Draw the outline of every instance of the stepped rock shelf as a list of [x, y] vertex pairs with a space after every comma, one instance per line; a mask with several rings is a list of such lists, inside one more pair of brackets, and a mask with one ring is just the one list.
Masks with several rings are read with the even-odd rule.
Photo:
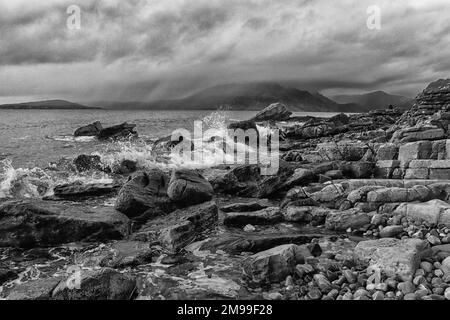
[[[280, 129], [281, 156], [278, 175], [264, 176], [257, 165], [231, 165], [199, 170], [175, 169], [171, 172], [158, 169], [147, 169], [138, 162], [126, 160], [117, 168], [108, 168], [97, 155], [80, 155], [70, 167], [75, 171], [109, 173], [114, 179], [114, 183], [89, 185], [78, 182], [54, 186], [54, 196], [43, 199], [2, 199], [0, 206], [0, 295], [6, 299], [268, 299], [331, 300], [450, 300], [450, 80], [438, 80], [427, 87], [417, 98], [412, 108], [403, 113], [395, 108], [373, 111], [367, 114], [340, 115], [330, 118], [296, 117], [282, 104], [271, 105], [252, 119], [230, 124], [230, 128], [246, 129], [267, 126]], [[118, 139], [135, 133], [132, 124], [103, 129], [99, 122], [77, 130], [78, 135], [83, 134]], [[78, 268], [80, 284], [78, 290], [68, 285], [73, 267]], [[163, 138], [155, 143], [155, 148], [168, 151], [175, 144]], [[41, 185], [42, 196], [49, 192]]]

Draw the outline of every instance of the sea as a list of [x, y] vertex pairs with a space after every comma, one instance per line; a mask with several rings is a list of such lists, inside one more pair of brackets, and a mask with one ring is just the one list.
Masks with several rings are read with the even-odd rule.
[[[40, 191], [42, 184], [46, 184], [46, 189], [51, 190], [52, 185], [80, 180], [86, 182], [105, 182], [112, 181], [112, 177], [103, 172], [89, 175], [76, 173], [55, 174], [55, 167], [58, 163], [69, 162], [78, 155], [85, 154], [100, 155], [104, 164], [111, 165], [125, 159], [137, 161], [139, 166], [145, 168], [171, 165], [170, 160], [160, 161], [152, 148], [154, 140], [171, 135], [174, 130], [185, 129], [192, 132], [195, 121], [202, 121], [206, 127], [215, 128], [224, 128], [230, 122], [249, 119], [257, 113], [256, 111], [229, 111], [223, 110], [211, 111], [199, 110], [177, 111], [115, 110], [0, 110], [0, 198], [13, 197], [34, 197], [41, 196]], [[94, 122], [99, 120], [104, 127], [119, 124], [125, 122], [136, 124], [136, 128], [140, 138], [127, 141], [99, 141], [92, 137], [74, 137], [73, 132], [80, 127]], [[325, 117], [332, 117], [335, 113], [300, 112], [293, 115], [300, 116], [307, 115]]]

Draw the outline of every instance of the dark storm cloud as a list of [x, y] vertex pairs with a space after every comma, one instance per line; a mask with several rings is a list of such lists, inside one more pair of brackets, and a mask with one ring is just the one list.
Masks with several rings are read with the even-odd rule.
[[[449, 77], [450, 37], [449, 2], [441, 0], [410, 0], [398, 2], [383, 0], [302, 1], [294, 0], [279, 1], [275, 0], [129, 0], [66, 0], [0, 0], [0, 95], [49, 95], [62, 94], [81, 99], [112, 99], [135, 100], [178, 97], [211, 85], [244, 81], [277, 81], [333, 93], [382, 89], [394, 92], [413, 95], [435, 78]], [[382, 30], [370, 30], [366, 27], [367, 7], [377, 5], [382, 9]], [[67, 7], [74, 4], [82, 9], [81, 30], [66, 29]]]

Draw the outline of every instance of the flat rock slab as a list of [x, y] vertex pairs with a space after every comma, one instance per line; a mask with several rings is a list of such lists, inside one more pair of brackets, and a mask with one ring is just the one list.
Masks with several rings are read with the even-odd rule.
[[0, 205], [0, 246], [23, 247], [34, 247], [51, 246], [66, 243], [83, 241], [88, 242], [114, 240], [122, 239], [129, 235], [130, 229], [130, 221], [126, 216], [109, 207], [94, 207], [76, 204], [70, 205], [57, 202], [38, 200], [23, 200], [19, 201], [8, 201]]
[[301, 233], [296, 234], [293, 233], [289, 234], [223, 234], [217, 237], [209, 239], [202, 244], [200, 248], [202, 250], [208, 250], [215, 253], [218, 250], [233, 254], [240, 254], [243, 252], [248, 252], [255, 253], [269, 249], [278, 246], [286, 244], [297, 244], [297, 245], [310, 243], [314, 239], [324, 238], [324, 235], [320, 234], [313, 234]]
[[225, 205], [220, 208], [221, 211], [226, 212], [249, 212], [261, 210], [270, 207], [270, 203], [266, 199], [262, 199], [258, 201], [253, 201], [245, 203], [236, 203]]
[[8, 293], [6, 297], [7, 300], [50, 300], [52, 293], [54, 289], [59, 283], [63, 279], [60, 277], [56, 277], [54, 278], [47, 278], [39, 279], [24, 283], [18, 285], [12, 288]]
[[147, 263], [152, 262], [152, 258], [156, 255], [155, 250], [151, 248], [150, 244], [146, 242], [132, 241], [123, 240], [106, 245], [102, 245], [98, 247], [75, 255], [74, 262], [78, 265], [89, 267], [101, 267], [120, 268], [133, 267]]
[[378, 268], [383, 273], [390, 277], [398, 278], [404, 281], [411, 281], [417, 268], [420, 263], [422, 258], [430, 253], [427, 242], [419, 239], [409, 239], [401, 240], [390, 238], [384, 238], [384, 239], [365, 241], [360, 242], [356, 247], [354, 253], [354, 257], [357, 262], [368, 265], [374, 269]]
[[218, 224], [218, 208], [215, 201], [211, 201], [202, 204], [175, 211], [168, 215], [151, 220], [140, 228], [132, 237], [134, 240], [155, 242], [160, 244], [170, 251], [174, 252], [178, 251], [190, 243], [201, 238], [203, 233], [211, 230]]
[[238, 212], [226, 213], [224, 220], [224, 225], [232, 227], [239, 227], [244, 226], [249, 224], [256, 225], [262, 225], [273, 224], [281, 221], [283, 218], [281, 211], [278, 207], [271, 207], [259, 211], [251, 212]]

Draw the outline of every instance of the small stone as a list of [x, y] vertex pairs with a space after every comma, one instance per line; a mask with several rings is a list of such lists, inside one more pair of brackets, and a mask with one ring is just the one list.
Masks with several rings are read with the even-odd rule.
[[269, 293], [265, 298], [268, 300], [281, 300], [283, 299], [283, 295], [281, 293], [277, 292], [272, 292], [274, 293]]
[[393, 238], [400, 234], [404, 231], [402, 226], [387, 226], [380, 231], [380, 237], [383, 238]]
[[377, 291], [372, 295], [372, 299], [375, 300], [384, 300], [385, 296], [383, 292], [379, 291]]
[[288, 275], [290, 276], [287, 276], [285, 283], [285, 286], [288, 288], [293, 288], [294, 284], [294, 282], [292, 276]]
[[436, 300], [441, 301], [439, 300], [443, 300], [447, 299], [443, 296], [435, 294], [433, 294], [428, 297], [432, 300]]
[[408, 281], [397, 284], [399, 285], [398, 286], [398, 289], [405, 295], [411, 293], [412, 293], [416, 290], [415, 286], [412, 282]]
[[437, 269], [434, 271], [434, 275], [437, 277], [441, 277], [445, 274], [444, 273], [441, 269]]
[[441, 241], [444, 245], [445, 244], [449, 244], [450, 242], [450, 236], [447, 235], [445, 236], [441, 239]]
[[315, 287], [310, 289], [307, 295], [311, 300], [320, 300], [322, 296], [322, 295], [321, 291], [317, 288], [316, 289]]
[[426, 283], [426, 280], [424, 276], [420, 275], [421, 276], [416, 276], [413, 281], [413, 284], [417, 286], [423, 283]]
[[415, 273], [415, 277], [421, 276], [425, 276], [426, 274], [425, 270], [421, 269], [417, 269]]
[[308, 264], [301, 264], [296, 266], [296, 271], [297, 275], [301, 278], [305, 275], [314, 272], [314, 268], [312, 265]]
[[424, 289], [420, 289], [422, 290], [418, 290], [415, 292], [415, 296], [419, 299], [420, 299], [425, 296], [429, 294], [429, 291]]
[[319, 288], [323, 293], [327, 293], [331, 291], [333, 288], [332, 284], [330, 282], [324, 275], [320, 274], [316, 274], [313, 278]]
[[433, 288], [433, 294], [442, 295], [444, 294], [444, 288], [440, 287], [436, 288]]
[[252, 225], [248, 224], [250, 225], [246, 225], [243, 230], [246, 232], [252, 232], [256, 231], [256, 228]]
[[380, 283], [376, 284], [374, 289], [379, 291], [386, 292], [388, 289], [388, 285], [385, 283]]
[[405, 295], [403, 299], [406, 300], [417, 300], [416, 294], [414, 293], [409, 293]]
[[342, 271], [343, 276], [344, 276], [348, 283], [352, 284], [357, 282], [357, 278], [354, 273], [350, 270], [347, 269]]
[[354, 293], [353, 297], [356, 298], [364, 296], [367, 296], [365, 297], [369, 296], [369, 295], [368, 291], [367, 291], [363, 289], [359, 289]]
[[336, 289], [334, 289], [330, 291], [327, 295], [329, 297], [333, 299], [334, 300], [338, 297], [339, 293], [340, 292]]
[[438, 236], [433, 235], [430, 235], [427, 237], [427, 241], [433, 246], [442, 244], [441, 243], [441, 241]]
[[398, 284], [398, 283], [395, 279], [389, 278], [385, 281], [385, 282], [389, 288], [394, 289], [396, 289]]
[[444, 297], [448, 300], [450, 300], [450, 287], [446, 289], [444, 295]]
[[353, 300], [353, 294], [350, 292], [348, 292], [344, 294], [342, 300]]
[[386, 298], [393, 299], [396, 297], [395, 293], [391, 291], [390, 291], [386, 293]]

